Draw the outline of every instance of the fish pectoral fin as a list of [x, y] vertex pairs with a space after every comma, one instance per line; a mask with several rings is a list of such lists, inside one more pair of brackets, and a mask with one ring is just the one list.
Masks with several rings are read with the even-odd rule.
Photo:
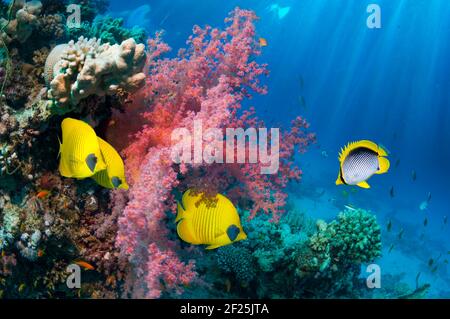
[[365, 181], [363, 181], [359, 183], [356, 185], [362, 188], [366, 188], [366, 189], [370, 188], [370, 185]]
[[390, 163], [388, 159], [384, 157], [380, 157], [378, 158], [379, 162], [379, 170], [375, 173], [378, 174], [382, 174], [386, 173], [389, 169], [390, 165]]

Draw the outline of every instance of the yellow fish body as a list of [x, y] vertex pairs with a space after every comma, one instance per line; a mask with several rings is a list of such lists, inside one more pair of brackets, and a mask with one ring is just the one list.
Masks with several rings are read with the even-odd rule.
[[238, 213], [236, 209], [229, 199], [218, 193], [215, 198], [217, 201], [215, 207], [207, 207], [205, 203], [201, 201], [197, 208], [196, 204], [201, 199], [202, 193], [192, 197], [189, 190], [183, 194], [182, 200], [182, 204], [178, 203], [178, 213], [175, 221], [177, 223], [177, 232], [179, 236], [183, 241], [196, 245], [205, 244], [209, 246], [205, 249], [213, 249], [230, 244], [234, 242], [246, 239], [247, 235], [243, 231]]
[[103, 160], [96, 134], [92, 127], [82, 121], [70, 118], [67, 118], [62, 121], [61, 127], [63, 140], [60, 144], [60, 157], [59, 170], [62, 176], [81, 179], [89, 177], [100, 171], [105, 169], [106, 165]]
[[373, 142], [366, 140], [359, 141], [350, 143], [342, 149], [339, 156], [340, 168], [336, 184], [337, 185], [345, 184], [346, 185], [356, 185], [363, 188], [371, 188], [367, 182], [367, 180], [373, 175], [386, 173], [389, 169], [390, 163], [386, 156], [388, 156], [387, 152], [380, 146]]
[[106, 188], [115, 189], [123, 189], [127, 190], [129, 187], [126, 181], [125, 174], [124, 164], [122, 159], [116, 150], [108, 143], [99, 137], [98, 136], [98, 141], [103, 159], [106, 164], [106, 169], [96, 173], [92, 177], [98, 184]]

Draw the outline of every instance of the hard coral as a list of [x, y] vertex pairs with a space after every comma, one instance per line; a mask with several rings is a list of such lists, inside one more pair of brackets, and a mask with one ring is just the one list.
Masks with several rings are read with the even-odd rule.
[[29, 38], [32, 33], [34, 29], [38, 24], [38, 17], [41, 12], [42, 8], [42, 2], [35, 0], [31, 1], [17, 0], [12, 8], [12, 14], [16, 18], [10, 21], [3, 18], [0, 19], [0, 25], [5, 29], [5, 33], [0, 35], [7, 43], [16, 40], [21, 43], [23, 43]]
[[233, 274], [236, 278], [242, 285], [246, 285], [252, 280], [253, 280], [256, 274], [255, 269], [255, 261], [253, 256], [250, 250], [246, 247], [230, 245], [230, 246], [221, 247], [217, 251], [217, 261], [218, 265], [224, 272]]
[[132, 39], [125, 40], [119, 45], [101, 44], [96, 38], [88, 40], [81, 37], [77, 42], [71, 41], [67, 44], [60, 45], [54, 48], [47, 60], [45, 70], [46, 81], [49, 83], [50, 89], [48, 93], [50, 99], [54, 99], [59, 106], [76, 105], [83, 99], [92, 95], [102, 96], [108, 94], [113, 94], [120, 89], [132, 92], [144, 85], [145, 76], [142, 72], [145, 61], [145, 48], [143, 44], [138, 44]]

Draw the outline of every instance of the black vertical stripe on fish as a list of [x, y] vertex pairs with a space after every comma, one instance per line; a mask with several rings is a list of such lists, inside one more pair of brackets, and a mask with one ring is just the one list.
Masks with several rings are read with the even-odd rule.
[[347, 184], [344, 179], [343, 176], [342, 166], [341, 164], [340, 171], [340, 179], [343, 184], [347, 185]]
[[114, 188], [118, 188], [122, 183], [121, 179], [116, 176], [114, 176], [113, 178], [112, 176], [111, 182], [114, 187]]
[[236, 239], [240, 231], [238, 227], [235, 225], [230, 225], [227, 230], [227, 234], [230, 240], [233, 241]]
[[86, 158], [86, 160], [85, 160], [88, 167], [91, 171], [92, 173], [93, 171], [94, 173], [97, 162], [97, 156], [96, 158], [95, 154], [91, 153]]

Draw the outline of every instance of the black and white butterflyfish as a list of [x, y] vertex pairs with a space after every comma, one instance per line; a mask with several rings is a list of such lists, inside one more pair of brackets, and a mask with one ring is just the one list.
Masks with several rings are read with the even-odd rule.
[[379, 145], [369, 140], [363, 140], [350, 143], [342, 149], [339, 155], [340, 168], [337, 180], [336, 181], [336, 185], [355, 185], [364, 188], [370, 188], [370, 186], [367, 182], [368, 179], [375, 174], [384, 174], [389, 170], [390, 164], [389, 160], [386, 158], [388, 155], [387, 151]]

